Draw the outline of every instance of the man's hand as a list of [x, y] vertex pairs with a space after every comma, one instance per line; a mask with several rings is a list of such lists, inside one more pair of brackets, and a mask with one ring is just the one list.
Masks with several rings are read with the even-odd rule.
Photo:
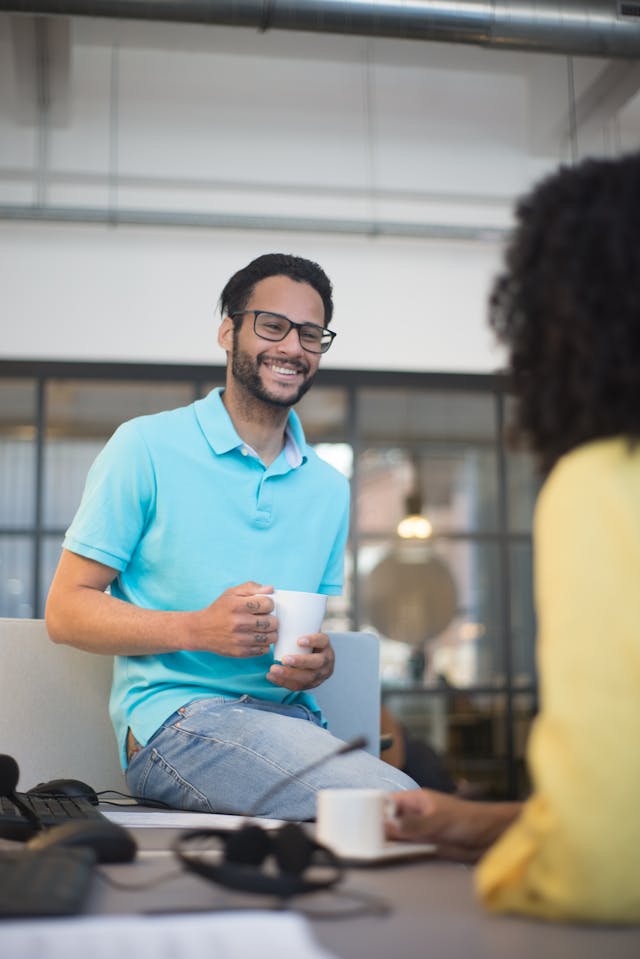
[[294, 691], [306, 690], [316, 687], [326, 680], [333, 672], [335, 659], [335, 655], [327, 635], [321, 632], [300, 637], [297, 644], [302, 648], [300, 654], [283, 656], [282, 664], [273, 664], [267, 675], [267, 679], [275, 685]]
[[226, 590], [209, 606], [192, 614], [192, 650], [207, 651], [234, 658], [245, 658], [263, 655], [269, 651], [269, 646], [277, 639], [277, 618], [272, 614], [274, 606], [272, 596], [273, 588], [250, 581]]
[[211, 652], [230, 657], [245, 658], [264, 655], [277, 637], [277, 620], [273, 613], [273, 587], [250, 581], [228, 589], [210, 605], [202, 609], [177, 611], [144, 609], [104, 592], [117, 576], [117, 570], [64, 549], [48, 597], [46, 615], [48, 632], [52, 640], [99, 653], [128, 656], [161, 654], [182, 651]]

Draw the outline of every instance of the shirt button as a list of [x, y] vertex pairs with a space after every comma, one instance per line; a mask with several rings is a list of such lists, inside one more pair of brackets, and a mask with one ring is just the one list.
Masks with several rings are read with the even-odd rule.
[[248, 451], [246, 447], [242, 447], [241, 452], [243, 456], [248, 456]]

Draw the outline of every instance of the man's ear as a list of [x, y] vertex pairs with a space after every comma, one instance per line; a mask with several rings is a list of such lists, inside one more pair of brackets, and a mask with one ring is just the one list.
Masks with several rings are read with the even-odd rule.
[[228, 353], [231, 353], [233, 342], [233, 334], [234, 326], [233, 322], [229, 316], [225, 316], [222, 321], [218, 330], [218, 334], [217, 338], [219, 346]]

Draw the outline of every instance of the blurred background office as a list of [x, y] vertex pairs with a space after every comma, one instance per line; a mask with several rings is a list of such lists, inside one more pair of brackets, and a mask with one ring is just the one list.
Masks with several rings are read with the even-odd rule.
[[106, 3], [0, 3], [0, 616], [40, 617], [64, 530], [77, 505], [88, 466], [113, 429], [127, 417], [185, 404], [223, 381], [224, 356], [216, 345], [216, 298], [229, 275], [262, 251], [292, 252], [318, 260], [335, 283], [335, 340], [315, 387], [299, 406], [308, 437], [352, 482], [353, 510], [345, 595], [329, 603], [327, 628], [373, 628], [382, 641], [383, 699], [412, 735], [441, 753], [452, 777], [494, 797], [520, 796], [527, 788], [522, 752], [536, 703], [530, 531], [538, 482], [528, 454], [505, 445], [510, 393], [485, 321], [486, 298], [511, 222], [514, 199], [558, 163], [637, 149], [640, 142], [640, 2], [367, 2], [324, 0]]

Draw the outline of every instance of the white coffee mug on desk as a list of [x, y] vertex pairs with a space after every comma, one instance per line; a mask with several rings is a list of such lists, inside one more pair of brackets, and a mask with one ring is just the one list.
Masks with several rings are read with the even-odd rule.
[[317, 809], [316, 838], [319, 843], [328, 847], [337, 855], [345, 858], [354, 857], [370, 857], [381, 851], [385, 845], [385, 814], [388, 803], [388, 794], [383, 790], [368, 788], [337, 788], [320, 790], [317, 795]]
[[281, 661], [284, 656], [291, 654], [301, 654], [305, 652], [304, 648], [297, 645], [297, 640], [301, 637], [319, 632], [325, 615], [327, 595], [323, 594], [299, 591], [276, 589], [273, 594], [274, 606], [274, 613], [278, 621], [278, 638], [273, 648], [275, 661]]

